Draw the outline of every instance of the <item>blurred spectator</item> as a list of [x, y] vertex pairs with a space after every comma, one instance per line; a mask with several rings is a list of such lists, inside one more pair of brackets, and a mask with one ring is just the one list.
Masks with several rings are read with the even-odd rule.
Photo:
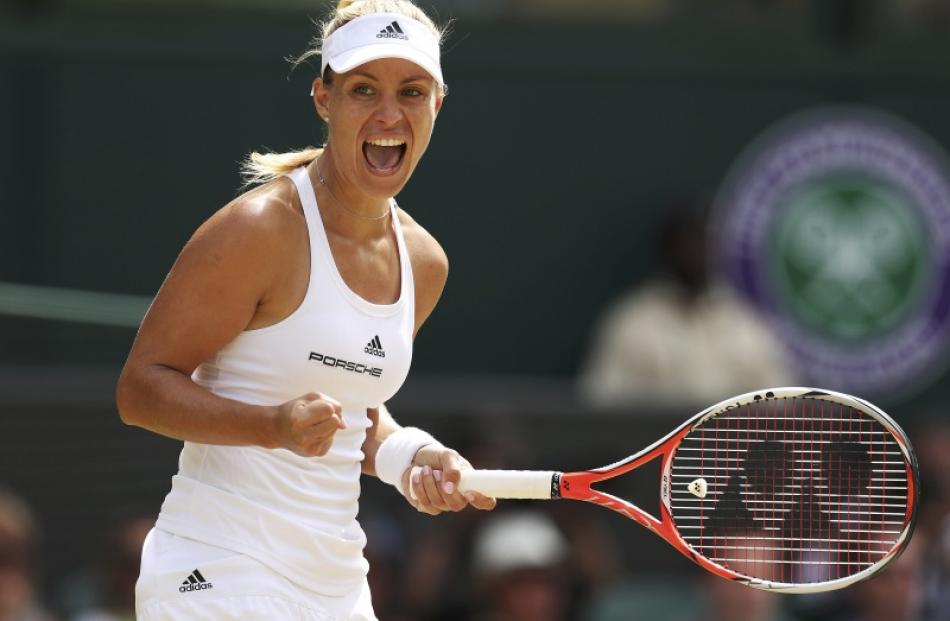
[[649, 578], [632, 579], [622, 583], [617, 583], [611, 588], [601, 593], [591, 602], [581, 618], [585, 621], [705, 621], [706, 617], [702, 616], [699, 599], [696, 594], [695, 582], [681, 578], [666, 577], [661, 579]]
[[407, 558], [407, 548], [404, 531], [399, 523], [385, 512], [378, 509], [366, 511], [366, 507], [361, 507], [361, 511], [369, 516], [361, 520], [368, 541], [364, 553], [370, 567], [368, 578], [375, 612], [382, 621], [392, 621], [405, 619], [396, 613], [403, 595], [400, 587], [401, 565], [412, 560]]
[[53, 617], [44, 610], [38, 601], [35, 582], [33, 562], [37, 537], [36, 524], [32, 512], [24, 501], [8, 491], [0, 490], [0, 621], [50, 621]]
[[936, 545], [931, 547], [932, 561], [925, 583], [925, 590], [922, 621], [945, 621], [950, 618], [950, 516], [946, 516], [943, 531], [936, 540]]
[[100, 566], [91, 571], [91, 578], [87, 583], [87, 588], [92, 591], [85, 597], [95, 603], [73, 617], [73, 621], [133, 621], [135, 617], [134, 610], [134, 593], [141, 560], [141, 553], [145, 538], [155, 522], [155, 515], [133, 515], [120, 518], [111, 524]]
[[922, 491], [915, 537], [921, 536], [935, 543], [928, 550], [928, 565], [923, 619], [927, 621], [945, 621], [950, 619], [950, 422], [944, 421], [944, 411], [940, 410], [930, 416], [931, 420], [924, 423], [915, 435], [913, 443], [917, 451], [919, 462]]
[[[629, 582], [602, 597], [586, 612], [585, 621], [785, 621], [789, 619], [780, 609], [781, 600], [778, 595], [732, 582], [704, 571], [698, 583], [689, 576], [681, 576], [661, 581], [654, 578]], [[759, 568], [775, 560], [772, 544], [767, 543], [759, 546], [754, 562]], [[750, 571], [740, 560], [732, 565], [738, 571]], [[742, 545], [755, 545], [755, 540], [750, 540]], [[761, 533], [756, 531], [755, 536], [760, 537]]]
[[702, 608], [706, 612], [701, 621], [783, 621], [789, 618], [780, 610], [781, 595], [753, 588], [708, 574], [703, 581], [705, 601]]
[[752, 309], [724, 285], [711, 280], [707, 242], [708, 232], [704, 206], [691, 205], [673, 210], [658, 236], [662, 273], [655, 279], [616, 302], [599, 324], [590, 360], [581, 377], [581, 390], [588, 399], [599, 405], [644, 401], [662, 404], [701, 405], [713, 403], [736, 394], [765, 387], [794, 384], [778, 344]]
[[[703, 621], [777, 621], [786, 619], [780, 609], [780, 598], [778, 594], [746, 586], [708, 573], [704, 577], [704, 609]], [[756, 546], [749, 561], [735, 561], [730, 565], [737, 572], [756, 575], [762, 568], [782, 562], [782, 555], [779, 551], [780, 545], [777, 540], [762, 540], [767, 531], [761, 530], [749, 534], [754, 538], [735, 542], [745, 546]]]
[[479, 601], [483, 611], [478, 621], [566, 621], [569, 604], [568, 585], [563, 565], [568, 553], [568, 545], [562, 533], [550, 518], [536, 510], [517, 510], [490, 516], [475, 538], [473, 566], [480, 593]]
[[942, 420], [938, 413], [933, 419], [924, 423], [914, 437], [913, 441], [919, 462], [922, 493], [917, 528], [929, 538], [939, 540], [947, 518], [950, 514], [950, 422]]
[[[893, 560], [885, 570], [873, 578], [850, 587], [847, 594], [855, 610], [854, 613], [845, 617], [846, 621], [921, 621], [925, 589], [925, 556], [928, 544], [926, 538], [918, 534], [910, 542], [905, 550], [897, 559]], [[948, 615], [948, 610], [942, 610], [941, 614]]]
[[[437, 621], [460, 618], [455, 609], [457, 605], [459, 580], [456, 579], [464, 565], [460, 558], [460, 537], [463, 533], [459, 531], [460, 519], [450, 519], [427, 525], [423, 532], [416, 532], [408, 559], [401, 566], [401, 589], [399, 593], [400, 604], [405, 613], [405, 617], [414, 621]], [[461, 599], [467, 599], [470, 593], [464, 593]], [[462, 605], [464, 610], [471, 607]]]

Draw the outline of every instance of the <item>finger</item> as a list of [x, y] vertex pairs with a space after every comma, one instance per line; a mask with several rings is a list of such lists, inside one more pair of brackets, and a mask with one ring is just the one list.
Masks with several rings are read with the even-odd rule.
[[302, 431], [308, 437], [313, 439], [331, 437], [340, 429], [339, 421], [331, 417], [314, 422]]
[[423, 492], [420, 497], [427, 506], [440, 511], [445, 510], [448, 508], [443, 499], [434, 476], [432, 468], [427, 465], [423, 466], [421, 479]]
[[409, 470], [408, 478], [406, 482], [406, 488], [408, 492], [408, 496], [407, 497], [414, 506], [418, 503], [418, 497], [414, 488], [414, 483], [418, 482], [417, 471], [417, 467], [411, 467]]
[[444, 493], [450, 495], [456, 493], [460, 478], [460, 471], [464, 466], [464, 461], [455, 450], [443, 450], [439, 456], [444, 476], [441, 486]]
[[482, 495], [476, 492], [469, 491], [464, 494], [470, 505], [480, 510], [492, 510], [496, 507], [497, 503], [496, 499]]
[[452, 488], [454, 493], [446, 493], [445, 488], [441, 485], [445, 483], [445, 474], [439, 470], [434, 470], [433, 475], [443, 503], [452, 511], [459, 511], [465, 508], [467, 501], [458, 491], [458, 487], [453, 484]]
[[419, 511], [431, 515], [437, 515], [442, 512], [434, 508], [428, 500], [428, 495], [425, 489], [423, 478], [423, 472], [424, 468], [421, 466], [416, 466], [412, 468], [410, 476], [410, 494], [412, 498], [411, 504]]
[[443, 510], [442, 501], [442, 497], [439, 493], [439, 489], [434, 476], [432, 474], [432, 466], [422, 466], [422, 493], [418, 496], [427, 505], [435, 509]]
[[315, 403], [307, 407], [306, 417], [307, 419], [307, 424], [317, 424], [314, 422], [321, 422], [325, 420], [331, 420], [336, 428], [343, 429], [347, 427], [345, 420], [341, 412], [336, 412], [326, 403]]
[[319, 413], [327, 416], [340, 413], [342, 409], [338, 402], [332, 401], [327, 398], [321, 398], [321, 399], [309, 402], [306, 405], [308, 412]]

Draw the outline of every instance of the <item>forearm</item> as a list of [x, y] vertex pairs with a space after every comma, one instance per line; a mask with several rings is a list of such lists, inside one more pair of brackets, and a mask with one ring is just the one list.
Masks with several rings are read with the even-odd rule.
[[137, 426], [174, 439], [209, 444], [240, 446], [254, 445], [272, 448], [276, 446], [276, 407], [255, 406], [217, 396], [193, 382], [189, 376], [175, 369], [162, 365], [143, 365], [124, 369], [117, 386], [116, 399], [120, 416], [126, 424]]

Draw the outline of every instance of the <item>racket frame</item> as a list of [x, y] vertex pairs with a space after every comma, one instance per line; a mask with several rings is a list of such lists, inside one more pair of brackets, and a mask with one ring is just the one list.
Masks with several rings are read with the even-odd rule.
[[[901, 553], [909, 540], [915, 526], [919, 493], [919, 474], [917, 461], [906, 434], [886, 413], [867, 401], [830, 390], [801, 387], [781, 387], [745, 393], [715, 404], [692, 417], [670, 433], [639, 452], [615, 463], [591, 470], [551, 474], [551, 497], [591, 502], [619, 513], [635, 521], [664, 539], [683, 554], [705, 569], [719, 576], [759, 589], [787, 593], [810, 593], [839, 589], [866, 579], [879, 572]], [[820, 399], [855, 408], [879, 422], [896, 440], [905, 459], [908, 493], [904, 527], [892, 549], [874, 564], [852, 575], [828, 581], [805, 584], [781, 582], [746, 576], [710, 560], [683, 539], [676, 527], [671, 507], [672, 464], [677, 448], [687, 435], [710, 420], [740, 407], [762, 401], [794, 397]], [[620, 476], [656, 459], [661, 458], [661, 468], [659, 518], [620, 498], [592, 487], [597, 483]]]

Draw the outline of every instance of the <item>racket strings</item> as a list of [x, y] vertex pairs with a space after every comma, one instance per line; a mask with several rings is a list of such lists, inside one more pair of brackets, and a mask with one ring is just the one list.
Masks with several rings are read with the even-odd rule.
[[[786, 584], [820, 583], [854, 575], [883, 560], [901, 540], [908, 516], [908, 468], [899, 443], [880, 422], [857, 409], [822, 399], [801, 396], [764, 400], [736, 408], [702, 423], [685, 437], [673, 455], [671, 467], [671, 513], [678, 530], [689, 545], [706, 558], [744, 576]], [[704, 494], [695, 493], [701, 479]]]

